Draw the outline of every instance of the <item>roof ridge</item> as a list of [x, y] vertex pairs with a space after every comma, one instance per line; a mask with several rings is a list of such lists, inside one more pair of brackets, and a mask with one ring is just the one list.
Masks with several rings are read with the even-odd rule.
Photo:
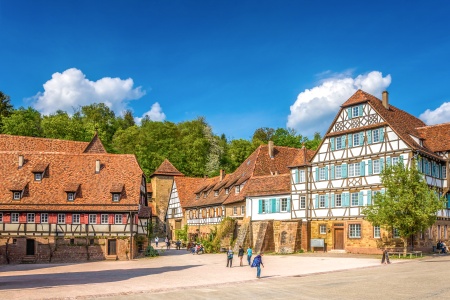
[[419, 127], [416, 127], [416, 129], [422, 129], [434, 127], [441, 126], [445, 126], [450, 125], [450, 122], [446, 122], [444, 123], [436, 124], [423, 126]]

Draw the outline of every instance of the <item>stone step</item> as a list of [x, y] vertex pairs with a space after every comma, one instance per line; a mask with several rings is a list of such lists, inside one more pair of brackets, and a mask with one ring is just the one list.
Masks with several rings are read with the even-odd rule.
[[34, 255], [28, 255], [24, 257], [23, 257], [21, 261], [21, 264], [32, 264], [36, 262], [36, 256]]

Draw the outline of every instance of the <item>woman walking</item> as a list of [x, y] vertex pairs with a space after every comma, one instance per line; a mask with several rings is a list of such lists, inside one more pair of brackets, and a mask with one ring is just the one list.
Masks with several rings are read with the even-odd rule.
[[251, 264], [252, 250], [250, 245], [247, 250], [247, 255], [248, 265], [252, 265]]
[[264, 267], [262, 260], [263, 253], [261, 251], [254, 259], [251, 267], [256, 267], [257, 269], [257, 277], [259, 280], [261, 273], [261, 266]]
[[238, 256], [240, 260], [240, 264], [241, 268], [243, 266], [243, 262], [242, 262], [244, 254], [244, 248], [243, 250], [242, 246], [239, 246]]
[[231, 246], [230, 246], [228, 251], [227, 252], [227, 268], [229, 265], [230, 269], [232, 266], [233, 256], [233, 252]]

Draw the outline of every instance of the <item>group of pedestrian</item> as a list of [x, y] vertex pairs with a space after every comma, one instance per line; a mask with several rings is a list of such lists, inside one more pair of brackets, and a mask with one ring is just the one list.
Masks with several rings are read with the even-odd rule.
[[[168, 236], [166, 236], [165, 241], [166, 249], [170, 249], [170, 239], [169, 241]], [[158, 247], [159, 239], [158, 237], [155, 237], [155, 242], [156, 248]], [[181, 247], [181, 243], [180, 241], [180, 245]], [[177, 243], [177, 247], [178, 249], [178, 245]]]
[[[257, 278], [260, 278], [261, 274], [261, 266], [264, 267], [262, 260], [263, 253], [261, 252], [257, 255], [255, 257], [251, 263], [252, 254], [253, 256], [253, 251], [251, 247], [249, 246], [247, 250], [247, 257], [248, 265], [251, 265], [251, 267], [256, 267], [257, 269]], [[226, 251], [227, 257], [227, 267], [232, 267], [234, 253], [231, 247], [230, 246], [227, 252]], [[238, 252], [238, 256], [240, 261], [240, 266], [242, 267], [243, 266], [243, 262], [244, 250], [240, 244]]]

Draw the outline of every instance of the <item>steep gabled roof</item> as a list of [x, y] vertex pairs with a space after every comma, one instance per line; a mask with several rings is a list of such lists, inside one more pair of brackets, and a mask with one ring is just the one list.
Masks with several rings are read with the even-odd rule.
[[450, 122], [441, 124], [422, 127], [417, 128], [418, 133], [420, 138], [424, 139], [424, 146], [428, 148], [434, 152], [446, 151], [450, 151]]
[[86, 153], [105, 153], [107, 152], [104, 147], [101, 141], [98, 136], [97, 132], [96, 132], [90, 143], [88, 145], [83, 152]]
[[302, 148], [297, 154], [292, 162], [289, 167], [295, 167], [310, 166], [312, 157], [315, 155], [316, 151], [308, 149], [307, 149], [303, 146]]
[[0, 151], [30, 151], [53, 152], [76, 153], [82, 153], [90, 143], [84, 142], [64, 140], [57, 139], [41, 138], [0, 134]]
[[175, 176], [184, 176], [184, 174], [180, 172], [171, 164], [169, 160], [165, 159], [163, 162], [151, 176], [152, 177], [156, 175]]

